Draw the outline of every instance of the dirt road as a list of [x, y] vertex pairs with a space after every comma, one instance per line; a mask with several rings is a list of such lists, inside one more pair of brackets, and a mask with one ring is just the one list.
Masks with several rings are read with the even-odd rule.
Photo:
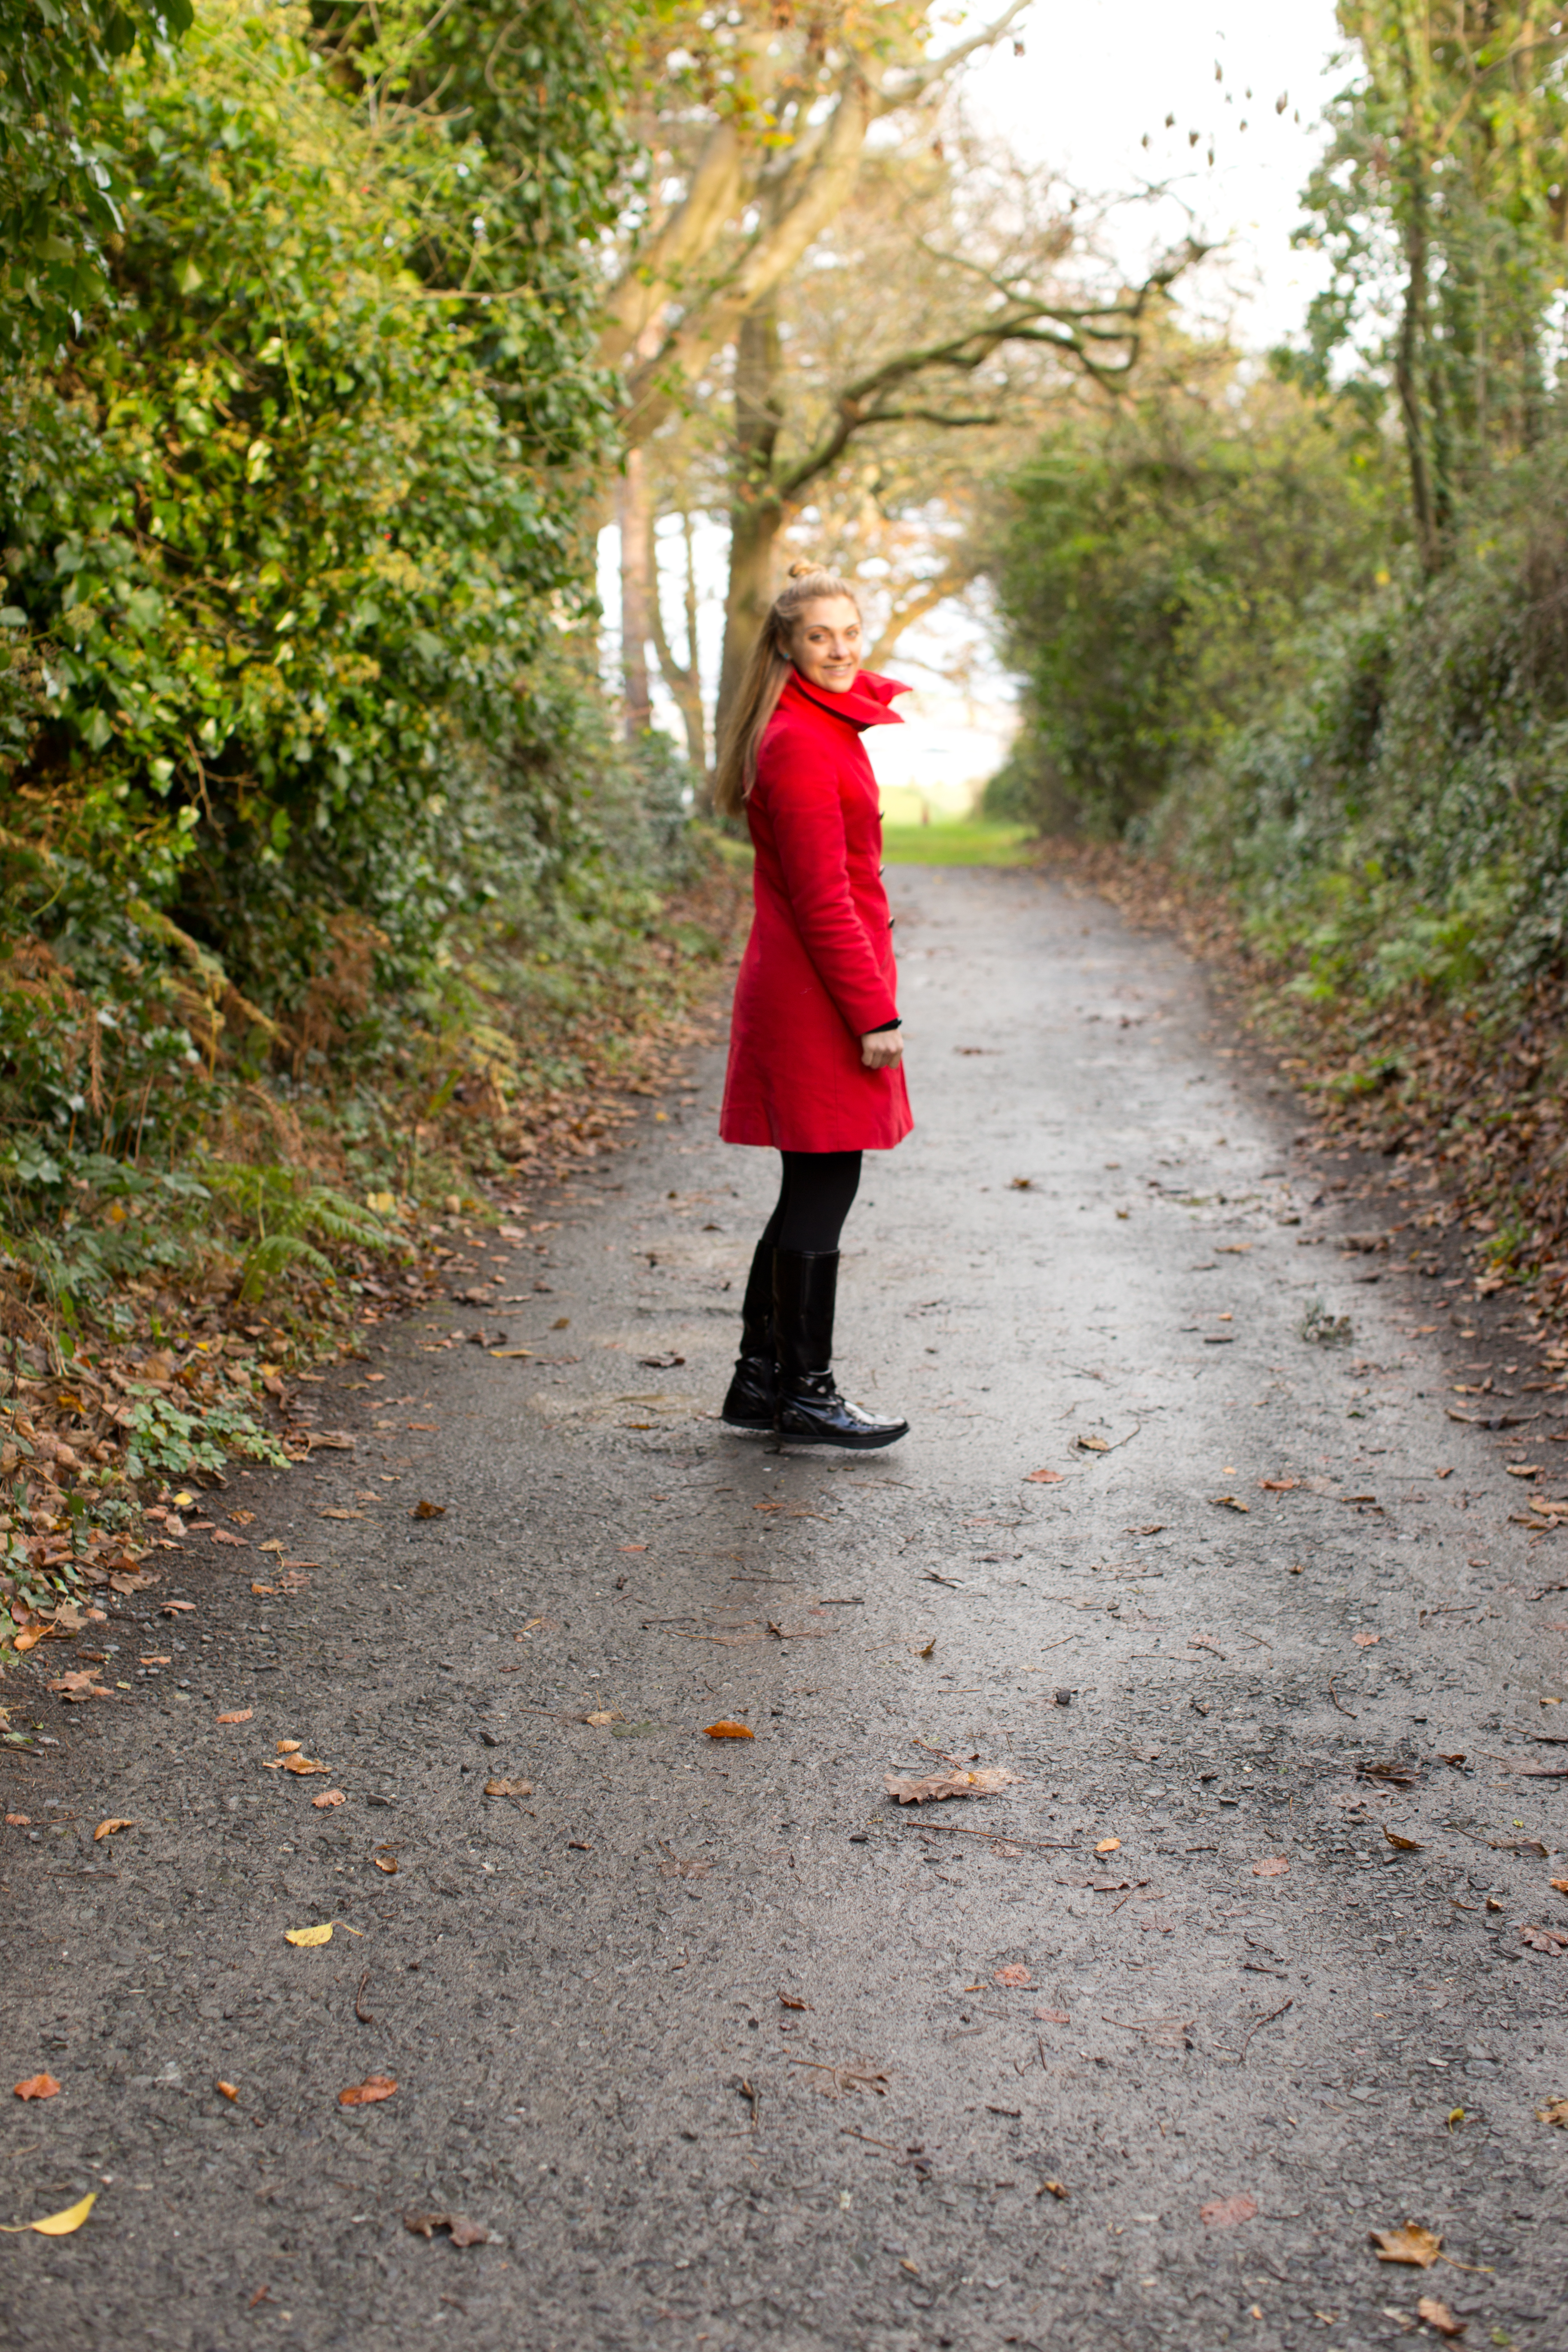
[[[211, 1517], [248, 1549], [196, 1533], [109, 1633], [121, 1704], [63, 1707], [18, 1668], [4, 1696], [59, 1745], [5, 1761], [5, 1913], [6, 2084], [47, 2070], [58, 2096], [7, 2105], [3, 2204], [18, 2222], [99, 2191], [79, 2234], [10, 2236], [0, 2257], [5, 2341], [19, 2347], [1359, 2347], [1394, 2342], [1435, 2297], [1482, 2344], [1562, 2347], [1565, 2131], [1536, 2115], [1568, 2092], [1568, 1931], [1563, 1759], [1565, 1539], [1528, 1534], [1508, 1457], [1550, 1458], [1562, 1400], [1516, 1381], [1510, 1429], [1464, 1425], [1506, 1408], [1455, 1397], [1466, 1295], [1333, 1243], [1352, 1220], [1214, 1020], [1184, 958], [1030, 874], [903, 870], [896, 877], [916, 1137], [871, 1172], [846, 1240], [840, 1364], [852, 1393], [910, 1413], [911, 1438], [869, 1458], [778, 1453], [715, 1422], [770, 1164], [712, 1140], [720, 1060], [593, 1185], [535, 1209], [453, 1280], [502, 1302], [426, 1312], [320, 1388], [320, 1424], [357, 1437], [306, 1472], [232, 1475]], [[883, 1776], [941, 1770], [946, 1757], [1017, 1775], [994, 1797], [899, 1808]], [[1368, 2236], [1415, 2221], [1444, 2242], [1432, 2268], [1382, 2264]], [[467, 2216], [488, 2243], [411, 2233], [407, 2216]], [[529, 1358], [447, 1340], [479, 1318]], [[345, 2107], [339, 2093], [380, 2076], [396, 2093]], [[325, 1774], [271, 1769], [286, 1739]]]

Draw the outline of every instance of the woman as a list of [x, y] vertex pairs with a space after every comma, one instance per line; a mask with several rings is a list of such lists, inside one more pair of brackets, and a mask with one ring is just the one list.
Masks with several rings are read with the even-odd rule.
[[780, 1195], [754, 1255], [742, 1308], [742, 1351], [721, 1414], [731, 1427], [773, 1430], [793, 1440], [860, 1449], [886, 1446], [907, 1433], [908, 1421], [870, 1414], [840, 1396], [831, 1369], [839, 1234], [858, 1186], [862, 1151], [894, 1148], [910, 1129], [888, 902], [879, 877], [881, 833], [876, 782], [860, 738], [867, 726], [899, 722], [887, 705], [905, 688], [858, 669], [862, 623], [852, 589], [830, 572], [800, 563], [768, 614], [739, 692], [719, 765], [715, 798], [725, 814], [745, 812], [755, 850], [753, 924], [738, 978], [721, 1134], [727, 1142], [777, 1148], [784, 1162]]

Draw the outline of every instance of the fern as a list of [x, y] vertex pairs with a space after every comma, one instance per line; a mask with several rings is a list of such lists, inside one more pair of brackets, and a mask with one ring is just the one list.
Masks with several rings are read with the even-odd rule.
[[254, 1165], [209, 1160], [203, 1162], [203, 1181], [255, 1230], [256, 1236], [242, 1260], [238, 1297], [248, 1303], [259, 1299], [271, 1283], [294, 1267], [304, 1267], [327, 1280], [335, 1271], [319, 1242], [382, 1251], [392, 1239], [383, 1223], [374, 1213], [332, 1187], [312, 1181], [279, 1164]]

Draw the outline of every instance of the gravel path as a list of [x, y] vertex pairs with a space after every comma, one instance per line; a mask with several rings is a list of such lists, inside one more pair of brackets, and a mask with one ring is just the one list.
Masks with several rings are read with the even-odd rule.
[[[911, 1438], [868, 1458], [775, 1451], [714, 1421], [772, 1163], [712, 1140], [720, 1059], [595, 1180], [519, 1219], [489, 1269], [516, 1358], [446, 1339], [476, 1307], [425, 1312], [322, 1383], [319, 1421], [358, 1440], [291, 1474], [234, 1474], [211, 1515], [248, 1549], [197, 1534], [110, 1627], [120, 1705], [61, 1706], [30, 1660], [3, 1696], [59, 1745], [6, 1759], [3, 1860], [6, 2084], [47, 2069], [60, 2095], [7, 2105], [1, 2205], [16, 2222], [100, 2192], [76, 2236], [12, 2235], [0, 2258], [5, 2342], [18, 2347], [1357, 2347], [1392, 2342], [1436, 2296], [1484, 2344], [1562, 2347], [1565, 2131], [1536, 2116], [1568, 2090], [1567, 1961], [1521, 1933], [1567, 1927], [1562, 1759], [1564, 1541], [1514, 1526], [1513, 1434], [1460, 1424], [1435, 1285], [1332, 1244], [1349, 1221], [1175, 950], [1029, 874], [900, 869], [896, 879], [917, 1136], [870, 1172], [846, 1238], [840, 1366], [851, 1393], [910, 1412]], [[946, 1757], [1016, 1774], [996, 1796], [896, 1808], [883, 1776], [942, 1771]], [[1380, 2264], [1368, 2234], [1415, 2221], [1458, 2266]], [[1510, 1410], [1541, 1461], [1559, 1409], [1523, 1366]], [[407, 2216], [466, 2216], [487, 2243], [412, 2233]], [[344, 2107], [338, 2094], [379, 2076], [395, 2095]], [[325, 1773], [270, 1769], [287, 1739]]]

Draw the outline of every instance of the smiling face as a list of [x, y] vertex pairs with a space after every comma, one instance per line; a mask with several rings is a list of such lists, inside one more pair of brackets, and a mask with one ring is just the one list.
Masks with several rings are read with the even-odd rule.
[[862, 639], [861, 620], [854, 604], [846, 596], [817, 599], [803, 606], [795, 617], [790, 639], [790, 656], [796, 669], [808, 683], [831, 692], [846, 692], [852, 685], [860, 664]]

